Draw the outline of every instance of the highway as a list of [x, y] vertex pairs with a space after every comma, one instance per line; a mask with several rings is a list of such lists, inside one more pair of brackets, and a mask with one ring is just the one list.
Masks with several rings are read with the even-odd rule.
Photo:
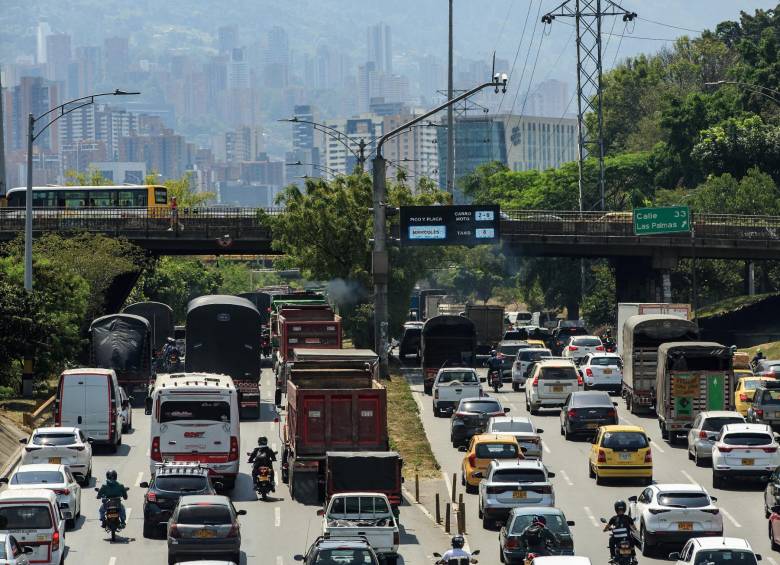
[[[143, 539], [142, 532], [144, 490], [137, 485], [148, 478], [149, 420], [141, 408], [135, 408], [133, 414], [134, 430], [123, 437], [123, 444], [115, 456], [96, 448], [93, 458], [93, 479], [89, 488], [84, 488], [82, 496], [82, 515], [74, 529], [66, 533], [67, 562], [72, 565], [154, 565], [167, 563], [167, 548], [165, 539]], [[248, 514], [240, 519], [242, 526], [242, 565], [287, 565], [294, 563], [293, 556], [303, 552], [321, 531], [322, 519], [316, 516], [317, 507], [304, 505], [290, 500], [287, 485], [278, 484], [274, 499], [264, 502], [257, 500], [251, 485], [250, 466], [242, 462], [241, 475], [231, 496], [237, 508], [246, 510]], [[403, 505], [400, 516], [401, 546], [399, 564], [424, 564], [432, 562], [431, 552], [445, 550], [450, 539], [416, 508]], [[120, 482], [130, 487], [129, 499], [126, 503], [128, 527], [120, 533], [121, 540], [111, 545], [109, 535], [98, 527], [99, 502], [94, 495], [95, 478], [101, 483], [108, 468], [117, 469]], [[270, 369], [264, 369], [262, 376], [263, 406], [260, 420], [241, 423], [241, 455], [255, 447], [257, 436], [266, 435], [274, 448], [281, 450], [277, 423], [273, 423], [274, 417], [272, 375]]]
[[[593, 563], [605, 563], [608, 558], [608, 535], [601, 531], [600, 517], [609, 518], [613, 513], [613, 501], [640, 494], [644, 487], [635, 481], [608, 483], [604, 486], [596, 486], [595, 480], [588, 478], [587, 461], [591, 445], [587, 440], [567, 441], [559, 433], [559, 409], [544, 410], [532, 418], [536, 426], [543, 429], [544, 462], [549, 471], [556, 473], [553, 482], [557, 507], [562, 509], [569, 520], [575, 520], [573, 530], [575, 554], [589, 556]], [[757, 553], [761, 554], [768, 565], [778, 565], [780, 558], [770, 548], [763, 508], [763, 485], [758, 483], [730, 484], [727, 489], [712, 489], [711, 468], [698, 468], [688, 459], [684, 446], [671, 446], [661, 439], [656, 418], [632, 416], [620, 401], [618, 411], [622, 423], [640, 425], [647, 431], [652, 440], [655, 483], [699, 483], [717, 498], [723, 517], [725, 535], [747, 539]], [[449, 440], [449, 418], [434, 418], [431, 397], [424, 394], [421, 383], [415, 383], [412, 387], [421, 409], [425, 429], [443, 473], [451, 484], [452, 473], [457, 473], [457, 493], [464, 492], [467, 541], [471, 549], [481, 549], [480, 563], [498, 563], [498, 528], [490, 531], [484, 529], [477, 514], [478, 494], [466, 494], [460, 485], [462, 454], [453, 448]], [[506, 382], [498, 394], [489, 393], [511, 409], [510, 415], [527, 416], [523, 391], [514, 393]], [[663, 562], [662, 557], [648, 558], [639, 555], [639, 562]]]

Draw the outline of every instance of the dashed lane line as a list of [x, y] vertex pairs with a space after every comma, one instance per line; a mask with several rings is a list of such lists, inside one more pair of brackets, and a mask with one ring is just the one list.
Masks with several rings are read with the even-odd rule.
[[283, 559], [281, 555], [277, 555], [276, 558], [276, 565], [283, 565]]
[[687, 478], [685, 479], [688, 479], [690, 483], [695, 484], [699, 484], [689, 473], [684, 470], [681, 470], [681, 474]]
[[143, 472], [139, 472], [135, 483], [138, 487], [139, 486], [143, 479]]
[[126, 523], [129, 522], [132, 514], [132, 508], [128, 508], [126, 509], [126, 513], [125, 520], [126, 518]]
[[117, 559], [115, 556], [111, 556], [109, 560], [108, 565], [116, 565]]
[[665, 453], [665, 451], [664, 449], [660, 447], [660, 445], [653, 440], [651, 440], [651, 444], [655, 449], [661, 453]]
[[280, 527], [281, 519], [281, 510], [279, 506], [278, 506], [274, 508], [274, 523], [275, 527]]
[[598, 528], [600, 523], [596, 520], [595, 516], [588, 505], [583, 507], [584, 509], [586, 514], [593, 525]]
[[551, 449], [550, 449], [545, 441], [542, 441], [542, 446], [544, 450], [545, 453], [551, 453]]
[[740, 528], [742, 527], [740, 523], [736, 521], [736, 519], [726, 510], [722, 507], [719, 508], [721, 512], [735, 527]]
[[770, 556], [766, 557], [766, 558], [771, 565], [778, 565], [777, 561], [772, 557]]
[[565, 470], [561, 469], [559, 473], [564, 479], [569, 486], [574, 486], [574, 484], [568, 475]]

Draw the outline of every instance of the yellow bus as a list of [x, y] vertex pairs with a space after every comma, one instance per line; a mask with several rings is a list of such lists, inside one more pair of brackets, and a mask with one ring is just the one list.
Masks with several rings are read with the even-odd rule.
[[[144, 208], [158, 211], [168, 208], [168, 195], [166, 186], [152, 185], [117, 185], [95, 186], [64, 186], [55, 185], [33, 187], [33, 208], [44, 208], [90, 209], [109, 208]], [[26, 187], [19, 187], [8, 190], [7, 195], [7, 208], [25, 208]]]

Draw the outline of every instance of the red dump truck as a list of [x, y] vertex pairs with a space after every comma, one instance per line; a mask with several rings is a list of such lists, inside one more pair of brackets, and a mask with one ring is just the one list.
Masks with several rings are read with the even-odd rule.
[[376, 361], [330, 359], [318, 361], [297, 362], [291, 368], [287, 385], [286, 413], [282, 429], [283, 451], [281, 462], [282, 481], [289, 484], [291, 498], [307, 504], [314, 504], [322, 500], [325, 490], [326, 461], [328, 452], [366, 452], [387, 451], [389, 444], [387, 426], [387, 397], [385, 387], [374, 379]]

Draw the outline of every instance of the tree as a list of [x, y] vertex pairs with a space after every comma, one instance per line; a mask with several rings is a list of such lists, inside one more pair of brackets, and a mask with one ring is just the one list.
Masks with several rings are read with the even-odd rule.
[[65, 172], [66, 181], [65, 184], [72, 186], [101, 186], [113, 184], [112, 181], [103, 176], [102, 172], [98, 170], [90, 168], [85, 172], [74, 170], [69, 170]]
[[[187, 171], [180, 179], [168, 179], [163, 182], [164, 186], [168, 189], [168, 194], [169, 202], [172, 197], [176, 198], [178, 207], [185, 208], [199, 207], [216, 197], [215, 193], [211, 192], [198, 192], [196, 187], [192, 184], [192, 172]], [[159, 184], [157, 173], [153, 172], [146, 176], [145, 182], [150, 185]]]
[[592, 266], [593, 283], [590, 292], [583, 298], [582, 312], [584, 320], [589, 328], [595, 328], [614, 325], [617, 315], [617, 308], [615, 278], [610, 266], [605, 262], [600, 262]]
[[449, 293], [455, 296], [462, 302], [473, 301], [482, 301], [486, 303], [494, 294], [499, 287], [507, 282], [506, 270], [507, 266], [506, 258], [498, 247], [484, 246], [478, 246], [473, 248], [465, 248], [457, 247], [445, 251], [445, 261], [448, 265], [443, 273], [436, 276], [436, 286], [442, 286], [448, 289]]

